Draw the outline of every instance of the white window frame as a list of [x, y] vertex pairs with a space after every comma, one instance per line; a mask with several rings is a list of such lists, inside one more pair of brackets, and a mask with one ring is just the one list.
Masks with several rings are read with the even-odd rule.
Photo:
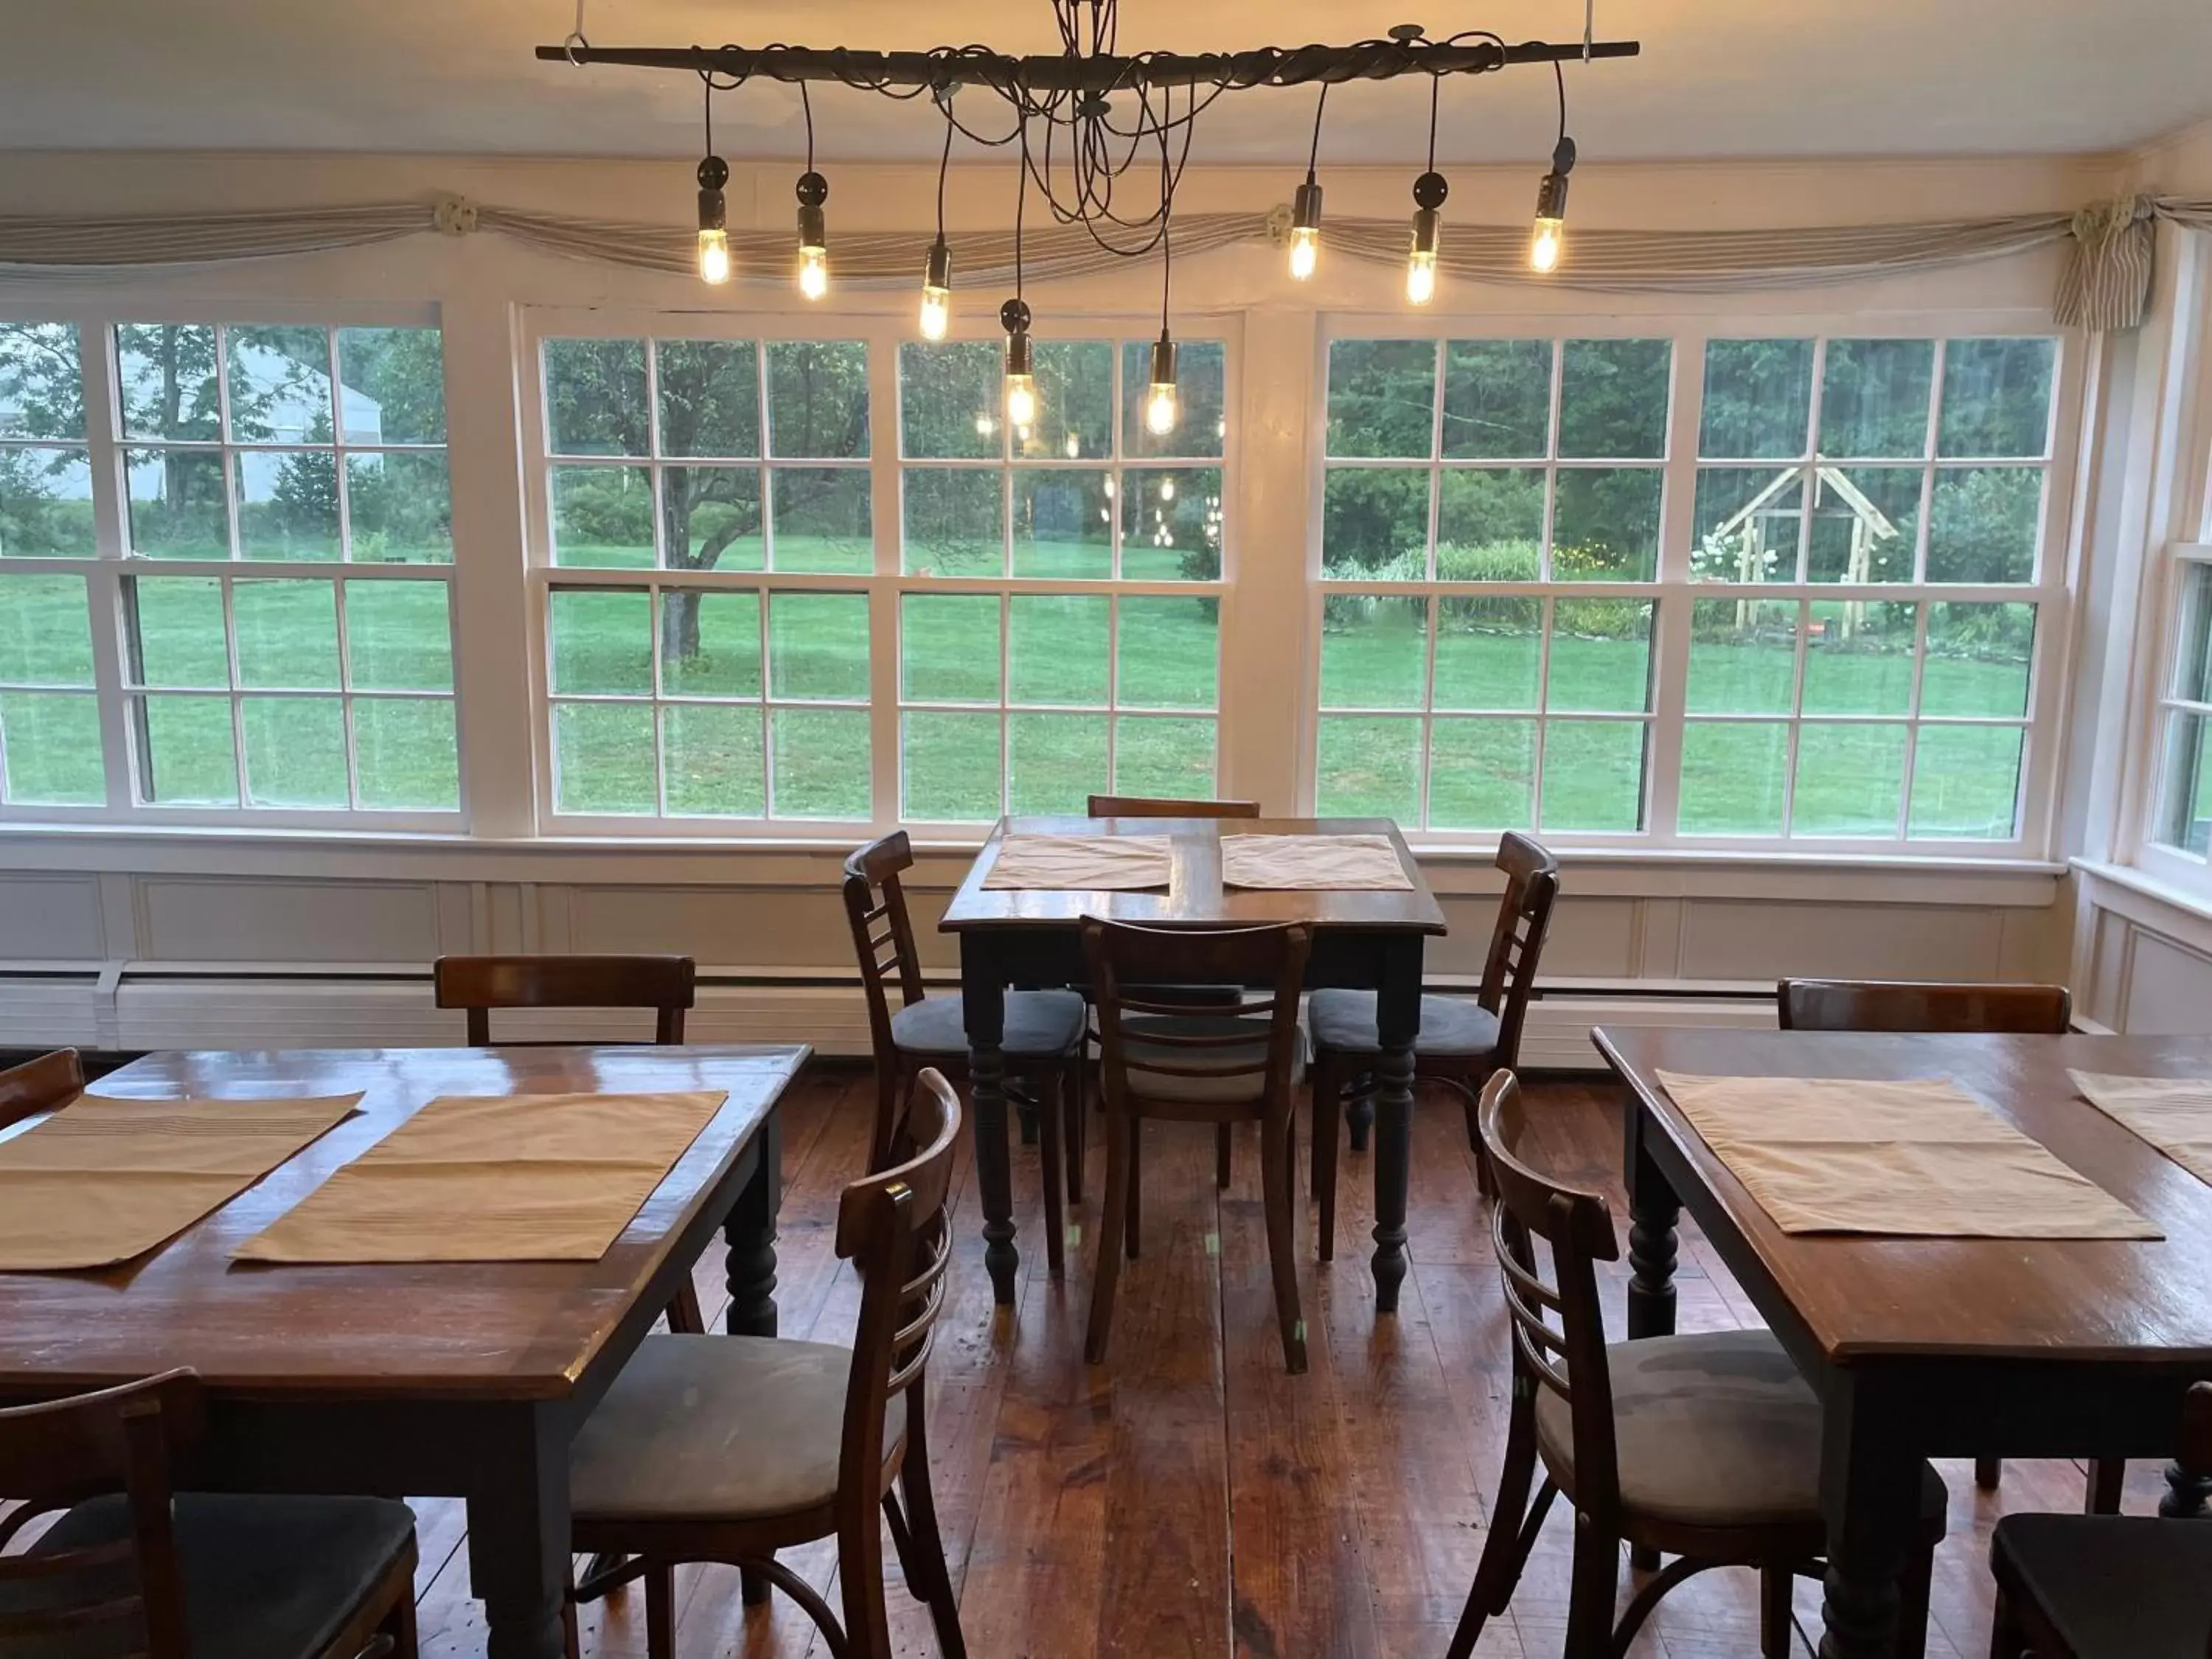
[[[1656, 600], [1651, 653], [1651, 707], [1649, 714], [1545, 714], [1546, 684], [1528, 718], [1645, 720], [1644, 828], [1634, 833], [1576, 831], [1537, 826], [1535, 834], [1561, 847], [1680, 855], [1745, 855], [1771, 859], [1999, 862], [2048, 859], [2057, 833], [2055, 789], [2069, 677], [2072, 606], [2067, 543], [2080, 431], [2083, 357], [2079, 333], [2053, 327], [2045, 314], [1957, 310], [1923, 313], [1831, 314], [1753, 311], [1730, 319], [1704, 314], [1340, 314], [1323, 318], [1313, 378], [1309, 473], [1310, 718], [1318, 721], [1322, 602], [1331, 594]], [[2034, 582], [2018, 586], [1783, 583], [1738, 586], [1691, 579], [1698, 467], [1726, 463], [1698, 456], [1706, 342], [1744, 338], [1959, 338], [2021, 334], [2056, 339], [2051, 445]], [[1329, 344], [1340, 339], [1593, 339], [1658, 337], [1673, 341], [1658, 568], [1656, 582], [1380, 583], [1322, 579]], [[1923, 638], [1930, 602], [2023, 602], [2038, 606], [2036, 640], [2027, 699], [2015, 835], [2005, 840], [1740, 836], [1679, 834], [1677, 817], [1693, 601], [1738, 599], [1915, 602]], [[1492, 844], [1490, 830], [1407, 829], [1409, 842], [1437, 850]], [[1310, 732], [1302, 748], [1300, 801], [1313, 811], [1319, 778], [1319, 744]], [[1423, 720], [1422, 803], [1426, 814], [1430, 709], [1414, 714]], [[1908, 726], [1907, 783], [1919, 720], [1917, 675]], [[1793, 758], [1800, 714], [1734, 717], [1789, 721]], [[1552, 447], [1555, 452], [1558, 356], [1555, 353]], [[1923, 510], [1917, 561], [1923, 556], [1929, 515]], [[1933, 395], [1940, 396], [1942, 365], [1939, 343]]]
[[[443, 565], [241, 558], [220, 561], [144, 557], [129, 550], [127, 450], [179, 448], [224, 456], [225, 490], [234, 494], [232, 456], [244, 451], [300, 448], [298, 444], [236, 443], [228, 438], [170, 443], [124, 439], [117, 326], [167, 324], [198, 326], [295, 325], [324, 330], [443, 327], [440, 307], [371, 302], [139, 299], [126, 294], [94, 302], [82, 298], [47, 302], [27, 297], [0, 301], [0, 321], [59, 324], [77, 330], [94, 524], [94, 552], [82, 559], [0, 558], [0, 578], [10, 574], [82, 576], [86, 584], [106, 799], [99, 805], [0, 804], [0, 823], [450, 835], [465, 832], [470, 818], [469, 771], [458, 661], [460, 623], [457, 577], [461, 553]], [[257, 806], [246, 805], [244, 744], [239, 714], [242, 696], [231, 617], [232, 582], [242, 579], [331, 580], [340, 659], [340, 686], [325, 690], [276, 693], [338, 699], [345, 708], [349, 795], [359, 792], [351, 711], [356, 702], [387, 697], [437, 698], [454, 706], [458, 803], [453, 811]], [[229, 698], [240, 801], [235, 806], [162, 804], [139, 799], [140, 753], [132, 730], [132, 702], [143, 693], [128, 678], [125, 583], [133, 577], [210, 577], [222, 580], [230, 685], [190, 694]], [[368, 691], [350, 684], [344, 614], [345, 586], [356, 580], [436, 581], [444, 586], [455, 669], [453, 686], [445, 691]], [[346, 454], [418, 447], [350, 444], [336, 430], [328, 447], [337, 459], [342, 500]], [[228, 353], [218, 345], [216, 359], [222, 408], [228, 410]], [[444, 445], [451, 482], [451, 430]]]
[[[1222, 660], [1237, 571], [1237, 495], [1241, 334], [1237, 317], [1193, 313], [1172, 318], [1176, 337], [1219, 339], [1224, 345], [1222, 576], [1211, 582], [906, 574], [902, 569], [902, 476], [906, 466], [1003, 469], [1003, 460], [904, 459], [900, 447], [899, 347], [916, 338], [909, 315], [848, 310], [692, 313], [647, 307], [589, 309], [530, 307], [520, 318], [521, 444], [528, 556], [529, 701], [536, 821], [542, 835], [745, 842], [849, 838], [903, 828], [922, 841], [975, 842], [988, 825], [978, 820], [903, 820], [899, 619], [905, 594], [1090, 594], [1217, 599], [1223, 608], [1216, 648], [1216, 776], [1224, 771], [1231, 702]], [[870, 469], [873, 568], [866, 574], [601, 568], [553, 563], [551, 478], [543, 374], [543, 343], [552, 338], [863, 341], [869, 349], [870, 454], [854, 465]], [[870, 760], [872, 815], [864, 819], [562, 813], [555, 806], [552, 703], [550, 640], [549, 596], [555, 588], [641, 589], [673, 586], [730, 592], [858, 593], [867, 596], [870, 623]], [[1122, 341], [1156, 336], [1157, 318], [1089, 313], [1052, 319], [1045, 338]], [[963, 312], [947, 339], [1004, 341], [986, 310]], [[1207, 718], [1204, 711], [1161, 710], [1158, 715]], [[1213, 465], [1163, 458], [1160, 465]], [[1115, 445], [1118, 467], [1121, 412], [1117, 404]], [[855, 707], [805, 701], [804, 708]], [[976, 705], [973, 712], [1000, 712], [1000, 705]], [[956, 712], [969, 705], [922, 704]], [[1001, 737], [1002, 801], [1006, 754]], [[769, 416], [762, 408], [764, 448]]]

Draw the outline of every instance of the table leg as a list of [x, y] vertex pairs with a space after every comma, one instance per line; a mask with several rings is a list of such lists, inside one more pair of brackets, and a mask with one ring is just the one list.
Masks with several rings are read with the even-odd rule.
[[488, 1659], [562, 1659], [565, 1650], [563, 1607], [570, 1562], [568, 1438], [549, 1407], [516, 1407], [489, 1423], [474, 1449], [477, 1476], [466, 1501], [471, 1587], [484, 1604]]
[[963, 1020], [970, 1050], [970, 1092], [974, 1119], [976, 1178], [984, 1219], [985, 1262], [998, 1306], [1012, 1305], [1019, 1260], [1012, 1215], [1011, 1168], [1007, 1136], [1007, 1109], [1003, 1051], [1004, 986], [998, 968], [977, 934], [962, 935]]
[[1642, 1138], [1649, 1131], [1642, 1106], [1632, 1103], [1627, 1109], [1624, 1167], [1630, 1202], [1629, 1258], [1632, 1275], [1626, 1293], [1626, 1334], [1631, 1340], [1674, 1334], [1676, 1319], [1676, 1295], [1673, 1279], [1679, 1249], [1678, 1224], [1681, 1205], [1669, 1182], [1650, 1157]]
[[755, 1135], [759, 1162], [725, 1224], [726, 1285], [730, 1297], [725, 1324], [728, 1334], [770, 1337], [778, 1334], [778, 1310], [773, 1296], [776, 1286], [776, 1224], [781, 1194], [780, 1112], [773, 1111]]
[[1911, 1416], [1909, 1406], [1891, 1410], [1876, 1388], [1862, 1376], [1829, 1392], [1823, 1422], [1822, 1506], [1828, 1528], [1828, 1564], [1825, 1577], [1819, 1659], [1889, 1659], [1896, 1652], [1904, 1601], [1900, 1582], [1917, 1541], [1922, 1484], [1921, 1457], [1899, 1431]]
[[2208, 1514], [2207, 1498], [2212, 1498], [2212, 1479], [2193, 1474], [2177, 1462], [2170, 1463], [2164, 1474], [2168, 1491], [2160, 1498], [2159, 1515], [2171, 1518], [2205, 1518]]
[[1407, 1267], [1405, 1253], [1410, 1175], [1414, 1042], [1419, 1025], [1420, 939], [1415, 936], [1389, 946], [1376, 1007], [1380, 1052], [1376, 1066], [1374, 1168], [1376, 1220], [1373, 1233], [1376, 1249], [1372, 1261], [1378, 1315], [1395, 1313]]

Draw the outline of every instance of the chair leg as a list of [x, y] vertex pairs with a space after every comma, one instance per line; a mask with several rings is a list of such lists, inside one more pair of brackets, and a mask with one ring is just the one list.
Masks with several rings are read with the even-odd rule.
[[1041, 1074], [1037, 1083], [1040, 1154], [1045, 1215], [1047, 1260], [1049, 1277], [1056, 1279], [1065, 1277], [1065, 1226], [1061, 1182], [1061, 1128], [1062, 1108], [1060, 1073], [1054, 1071]]
[[2027, 1634], [2003, 1589], [2001, 1585], [1996, 1593], [1990, 1659], [2027, 1659], [2028, 1649]]
[[1039, 1138], [1040, 1107], [1035, 1100], [1015, 1097], [1014, 1102], [1018, 1124], [1020, 1143], [1025, 1146], [1036, 1145]]
[[[383, 1626], [383, 1633], [390, 1637], [392, 1643], [392, 1659], [417, 1659], [419, 1646], [414, 1587], [411, 1579], [401, 1585], [400, 1591]], [[573, 1620], [573, 1601], [563, 1604]]]
[[1088, 1099], [1085, 1062], [1080, 1052], [1066, 1066], [1062, 1088], [1064, 1115], [1063, 1156], [1066, 1161], [1067, 1200], [1072, 1206], [1083, 1202], [1084, 1166]]
[[1124, 1120], [1127, 1136], [1127, 1186], [1122, 1196], [1126, 1212], [1125, 1251], [1128, 1260], [1139, 1257], [1141, 1214], [1141, 1172], [1142, 1119], [1130, 1116]]
[[1333, 1056], [1317, 1060], [1310, 1073], [1312, 1107], [1311, 1183], [1318, 1208], [1318, 1256], [1322, 1261], [1333, 1261], [1338, 1169], [1341, 1129], [1343, 1079]]
[[1217, 1125], [1215, 1181], [1218, 1189], [1225, 1190], [1231, 1185], [1233, 1154], [1233, 1126], [1226, 1122]]
[[1487, 1618], [1503, 1613], [1518, 1582], [1533, 1535], [1527, 1533], [1529, 1495], [1536, 1459], [1532, 1408], [1516, 1382], [1516, 1397], [1510, 1419], [1498, 1490], [1492, 1507], [1492, 1522], [1458, 1626], [1448, 1651], [1447, 1659], [1470, 1659]]
[[1086, 1360], [1092, 1364], [1103, 1363], [1110, 1331], [1114, 1298], [1125, 1246], [1124, 1234], [1133, 1206], [1129, 1200], [1133, 1173], [1134, 1120], [1110, 1110], [1106, 1117], [1106, 1188], [1097, 1261], [1085, 1346]]
[[1976, 1488], [1984, 1491], [1996, 1491], [2000, 1485], [2002, 1472], [2002, 1460], [1996, 1457], [1977, 1457], [1973, 1462], [1973, 1477]]
[[1935, 1544], [1933, 1540], [1918, 1547], [1917, 1553], [1908, 1560], [1900, 1579], [1899, 1624], [1896, 1651], [1899, 1659], [1924, 1659], [1930, 1607]]
[[1568, 1623], [1564, 1651], [1565, 1659], [1607, 1659], [1612, 1644], [1614, 1607], [1618, 1589], [1620, 1540], [1599, 1529], [1586, 1515], [1577, 1515]]
[[1475, 1160], [1478, 1194], [1480, 1198], [1495, 1199], [1498, 1192], [1494, 1174], [1481, 1141], [1480, 1128], [1480, 1095], [1492, 1070], [1486, 1065], [1464, 1077], [1447, 1080], [1462, 1095], [1469, 1146]]
[[2125, 1461], [2118, 1459], [2099, 1459], [2090, 1462], [2084, 1512], [2100, 1515], [2117, 1515], [2120, 1513], [2125, 1476]]
[[695, 1283], [688, 1277], [665, 1313], [671, 1334], [702, 1334], [705, 1333], [703, 1316]]
[[1294, 1214], [1289, 1194], [1294, 1175], [1291, 1168], [1287, 1122], [1281, 1117], [1263, 1123], [1261, 1145], [1263, 1200], [1279, 1325], [1288, 1373], [1297, 1376], [1307, 1370], [1306, 1332], [1300, 1308], [1294, 1238]]
[[1369, 1147], [1370, 1131], [1376, 1117], [1371, 1079], [1347, 1075], [1345, 1085], [1351, 1097], [1346, 1112], [1350, 1147], [1353, 1152], [1365, 1152]]
[[[935, 1507], [925, 1437], [918, 1427], [911, 1432], [900, 1473], [900, 1485], [905, 1498], [912, 1564], [908, 1569], [910, 1589], [920, 1580], [917, 1593], [929, 1606], [942, 1659], [965, 1659], [964, 1638], [959, 1623], [957, 1606]], [[910, 1423], [918, 1424], [923, 1413], [919, 1387], [909, 1397]]]
[[647, 1659], [674, 1659], [676, 1650], [674, 1635], [675, 1619], [672, 1567], [660, 1566], [650, 1570], [645, 1576]]
[[1793, 1622], [1792, 1597], [1794, 1573], [1787, 1565], [1771, 1565], [1760, 1569], [1760, 1659], [1790, 1659]]

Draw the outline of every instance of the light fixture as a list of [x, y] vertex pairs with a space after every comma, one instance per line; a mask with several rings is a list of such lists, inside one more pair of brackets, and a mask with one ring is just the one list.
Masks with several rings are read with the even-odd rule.
[[1323, 196], [1316, 177], [1318, 146], [1328, 87], [1324, 83], [1317, 106], [1308, 173], [1295, 192], [1288, 260], [1290, 274], [1294, 280], [1305, 281], [1312, 277], [1317, 264]]
[[697, 167], [698, 270], [703, 282], [718, 285], [728, 282], [731, 272], [724, 189], [728, 179], [728, 166], [714, 151], [712, 131], [712, 97], [714, 86], [711, 76], [702, 75], [704, 113], [704, 156]]
[[937, 234], [927, 255], [918, 325], [924, 338], [933, 342], [944, 340], [949, 330], [951, 307], [951, 256], [945, 234], [945, 191], [954, 127], [949, 88], [940, 97], [947, 121], [937, 189]]
[[1004, 392], [1006, 420], [1016, 428], [1033, 427], [1036, 417], [1037, 401], [1034, 372], [1033, 349], [1029, 330], [1032, 314], [1024, 301], [1017, 297], [1004, 302], [1000, 317], [1008, 336], [1005, 353]]
[[1173, 432], [1179, 418], [1179, 396], [1177, 382], [1177, 347], [1165, 328], [1152, 349], [1150, 380], [1143, 408], [1146, 430], [1156, 436], [1164, 436]]
[[1566, 112], [1563, 71], [1554, 64], [1559, 93], [1559, 131], [1552, 159], [1551, 169], [1540, 183], [1530, 249], [1530, 265], [1537, 273], [1548, 274], [1556, 269], [1562, 253], [1569, 179], [1577, 158], [1576, 144], [1565, 131]]
[[797, 183], [799, 263], [797, 281], [799, 292], [811, 301], [823, 299], [830, 287], [826, 240], [826, 216], [823, 207], [830, 191], [827, 180], [814, 167], [814, 143], [810, 98], [805, 82], [800, 88], [806, 128], [807, 166]]
[[1416, 206], [1407, 273], [1406, 291], [1409, 303], [1419, 307], [1431, 303], [1436, 295], [1437, 256], [1441, 240], [1441, 208], [1448, 196], [1449, 184], [1435, 167], [1436, 141], [1441, 79], [1432, 78], [1427, 168], [1415, 181], [1412, 191]]

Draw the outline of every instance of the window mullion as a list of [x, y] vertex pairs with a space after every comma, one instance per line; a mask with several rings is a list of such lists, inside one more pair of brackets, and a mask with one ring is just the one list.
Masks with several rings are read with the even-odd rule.
[[87, 567], [87, 590], [93, 658], [94, 693], [100, 732], [106, 810], [110, 815], [125, 816], [136, 808], [130, 708], [125, 686], [125, 607], [121, 599], [127, 538], [127, 478], [119, 437], [120, 403], [112, 328], [104, 323], [79, 327], [80, 367], [94, 532], [95, 560]]
[[1700, 335], [1677, 334], [1671, 354], [1669, 414], [1663, 474], [1661, 542], [1653, 627], [1647, 809], [1645, 831], [1656, 841], [1672, 842], [1678, 834], [1680, 784], [1692, 616], [1688, 549], [1695, 533], [1696, 474], [1701, 411], [1705, 339]]
[[899, 700], [899, 657], [903, 647], [898, 574], [902, 567], [903, 531], [899, 374], [900, 328], [886, 321], [870, 331], [867, 338], [870, 453], [870, 490], [873, 573], [869, 582], [872, 823], [879, 829], [896, 824], [903, 816], [901, 712]]

